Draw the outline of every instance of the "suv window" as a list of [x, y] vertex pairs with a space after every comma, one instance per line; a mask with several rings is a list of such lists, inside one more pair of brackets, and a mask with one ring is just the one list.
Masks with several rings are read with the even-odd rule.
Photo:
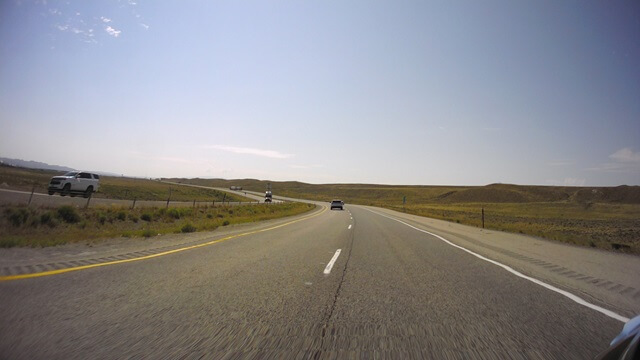
[[99, 175], [97, 174], [93, 174], [93, 177], [96, 179], [100, 179]]
[[86, 179], [92, 179], [91, 174], [87, 173], [80, 173], [79, 176], [79, 178]]

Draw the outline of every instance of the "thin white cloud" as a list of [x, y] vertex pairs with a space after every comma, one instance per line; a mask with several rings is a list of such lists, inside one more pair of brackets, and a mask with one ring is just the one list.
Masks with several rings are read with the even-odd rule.
[[633, 152], [632, 148], [627, 147], [617, 151], [609, 156], [609, 158], [617, 162], [628, 163], [640, 163], [640, 152]]
[[290, 158], [294, 156], [293, 154], [287, 154], [281, 153], [277, 151], [252, 148], [238, 147], [229, 146], [221, 145], [207, 145], [209, 146], [204, 146], [204, 148], [221, 150], [224, 151], [241, 154], [247, 154], [259, 156], [263, 157], [284, 159], [285, 158]]
[[112, 21], [111, 19], [104, 17], [100, 17], [100, 18], [104, 23], [108, 23]]
[[118, 37], [120, 35], [121, 31], [115, 29], [110, 26], [107, 26], [105, 29], [106, 32], [110, 35], [114, 37]]
[[598, 166], [586, 169], [590, 171], [605, 172], [630, 173], [640, 173], [640, 152], [634, 152], [631, 147], [625, 147], [608, 156], [612, 161], [602, 164]]
[[148, 30], [149, 29], [149, 25], [142, 23], [140, 23], [141, 26], [146, 30]]

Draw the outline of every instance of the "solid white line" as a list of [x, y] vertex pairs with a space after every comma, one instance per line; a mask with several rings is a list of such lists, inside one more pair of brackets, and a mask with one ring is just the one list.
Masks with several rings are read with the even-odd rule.
[[548, 284], [542, 281], [523, 274], [506, 265], [478, 254], [461, 246], [457, 245], [438, 235], [411, 225], [395, 218], [370, 210], [365, 208], [365, 210], [401, 223], [416, 230], [433, 236], [452, 246], [462, 250], [470, 254], [504, 269], [517, 276], [530, 281], [536, 284], [563, 295], [577, 303], [615, 319], [625, 323], [629, 321], [630, 319], [614, 312], [591, 303], [571, 293]]
[[350, 225], [349, 224], [348, 229], [351, 229], [352, 225]]
[[341, 249], [338, 249], [330, 261], [326, 266], [324, 270], [324, 274], [327, 275], [329, 275], [335, 262], [339, 256], [341, 252]]

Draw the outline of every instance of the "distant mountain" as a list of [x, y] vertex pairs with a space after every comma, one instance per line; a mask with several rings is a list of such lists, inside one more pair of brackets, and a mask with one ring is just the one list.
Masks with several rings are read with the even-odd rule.
[[46, 163], [34, 161], [27, 161], [19, 159], [13, 159], [0, 157], [0, 163], [13, 166], [26, 168], [37, 169], [41, 169], [61, 171], [73, 171], [77, 169], [75, 169], [63, 166], [55, 165], [51, 165]]

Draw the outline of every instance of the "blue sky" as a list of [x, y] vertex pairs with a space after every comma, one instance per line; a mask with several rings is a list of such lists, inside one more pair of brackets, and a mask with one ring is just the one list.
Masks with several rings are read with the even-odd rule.
[[351, 1], [21, 1], [0, 1], [0, 156], [145, 177], [209, 177], [296, 180], [314, 183], [356, 182], [361, 183], [476, 185], [495, 183], [607, 186], [640, 184], [640, 5], [637, 1], [603, 2], [567, 1], [435, 1], [431, 2]]

